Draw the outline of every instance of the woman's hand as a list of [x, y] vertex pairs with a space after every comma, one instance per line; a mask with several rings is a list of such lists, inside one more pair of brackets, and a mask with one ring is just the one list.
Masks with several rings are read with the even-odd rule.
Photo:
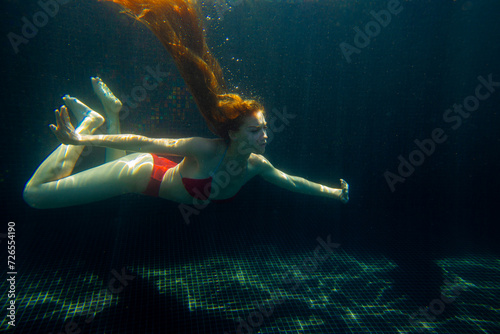
[[345, 180], [341, 179], [340, 178], [341, 183], [341, 187], [342, 191], [339, 198], [342, 203], [346, 204], [349, 200], [349, 186]]
[[53, 124], [48, 125], [54, 134], [63, 144], [74, 145], [82, 145], [82, 139], [80, 134], [76, 133], [75, 129], [71, 123], [68, 113], [68, 110], [66, 106], [62, 106], [59, 110], [55, 109], [56, 122], [57, 126]]

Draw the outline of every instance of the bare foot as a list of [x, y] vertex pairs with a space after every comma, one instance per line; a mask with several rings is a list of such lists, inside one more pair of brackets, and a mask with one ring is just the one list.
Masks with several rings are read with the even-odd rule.
[[63, 97], [64, 103], [69, 109], [78, 121], [79, 125], [75, 132], [79, 133], [84, 130], [88, 130], [92, 133], [103, 124], [105, 120], [100, 114], [93, 110], [77, 99], [67, 95]]
[[121, 101], [115, 97], [115, 96], [107, 86], [100, 78], [96, 77], [91, 78], [93, 88], [95, 93], [99, 98], [104, 107], [107, 121], [113, 121], [118, 119], [119, 115], [122, 105]]
[[349, 200], [349, 186], [345, 180], [341, 179], [340, 178], [342, 192], [340, 196], [340, 201], [344, 204], [346, 204]]

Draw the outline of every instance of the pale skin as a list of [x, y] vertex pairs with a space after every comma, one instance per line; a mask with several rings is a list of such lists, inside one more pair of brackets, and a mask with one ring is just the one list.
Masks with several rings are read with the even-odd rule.
[[[104, 118], [76, 99], [67, 96], [63, 98], [65, 105], [55, 112], [57, 125], [50, 125], [51, 130], [62, 143], [38, 168], [25, 187], [24, 198], [29, 205], [36, 208], [52, 208], [76, 205], [102, 200], [126, 193], [141, 193], [145, 191], [149, 182], [153, 167], [153, 158], [151, 153], [184, 157], [180, 163], [166, 172], [160, 186], [159, 197], [181, 203], [193, 204], [193, 197], [187, 192], [180, 177], [199, 179], [206, 178], [221, 163], [218, 170], [233, 170], [229, 182], [210, 195], [208, 200], [217, 200], [233, 197], [243, 185], [259, 174], [264, 180], [288, 190], [305, 194], [328, 197], [348, 203], [348, 184], [341, 179], [341, 188], [333, 188], [309, 181], [303, 178], [289, 175], [277, 169], [263, 156], [268, 138], [265, 116], [263, 110], [258, 110], [246, 118], [238, 131], [229, 131], [230, 143], [222, 139], [191, 138], [173, 139], [157, 139], [136, 135], [128, 135], [120, 134], [119, 114], [122, 104], [99, 78], [92, 78], [94, 90], [103, 104], [108, 126], [108, 135], [94, 135], [94, 131], [104, 123]], [[75, 174], [71, 174], [77, 160], [85, 146], [105, 146], [107, 163]], [[72, 126], [68, 113], [68, 107], [80, 123], [76, 129]], [[126, 155], [125, 151], [138, 152]]]

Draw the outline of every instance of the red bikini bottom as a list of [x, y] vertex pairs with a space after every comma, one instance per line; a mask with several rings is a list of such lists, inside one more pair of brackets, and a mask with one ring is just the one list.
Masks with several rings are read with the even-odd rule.
[[179, 164], [166, 158], [159, 156], [155, 154], [151, 154], [154, 160], [153, 164], [153, 168], [149, 182], [146, 189], [143, 194], [155, 197], [158, 197], [161, 184], [164, 175], [169, 169], [174, 167]]

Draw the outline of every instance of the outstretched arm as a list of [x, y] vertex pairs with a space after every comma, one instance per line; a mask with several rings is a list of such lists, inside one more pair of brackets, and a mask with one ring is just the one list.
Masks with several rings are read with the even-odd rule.
[[50, 124], [50, 129], [63, 144], [76, 145], [99, 146], [122, 150], [149, 153], [165, 154], [183, 156], [199, 156], [204, 154], [209, 151], [210, 147], [207, 139], [201, 138], [169, 139], [158, 139], [137, 135], [84, 135], [76, 133], [74, 128], [70, 121], [67, 108], [64, 106], [55, 111], [57, 125]]
[[342, 203], [347, 203], [349, 199], [349, 185], [341, 178], [341, 189], [332, 188], [316, 183], [312, 182], [300, 177], [288, 175], [285, 173], [275, 168], [268, 160], [263, 157], [259, 157], [259, 173], [265, 180], [278, 186], [288, 190], [305, 194], [329, 197], [338, 199], [342, 201]]

